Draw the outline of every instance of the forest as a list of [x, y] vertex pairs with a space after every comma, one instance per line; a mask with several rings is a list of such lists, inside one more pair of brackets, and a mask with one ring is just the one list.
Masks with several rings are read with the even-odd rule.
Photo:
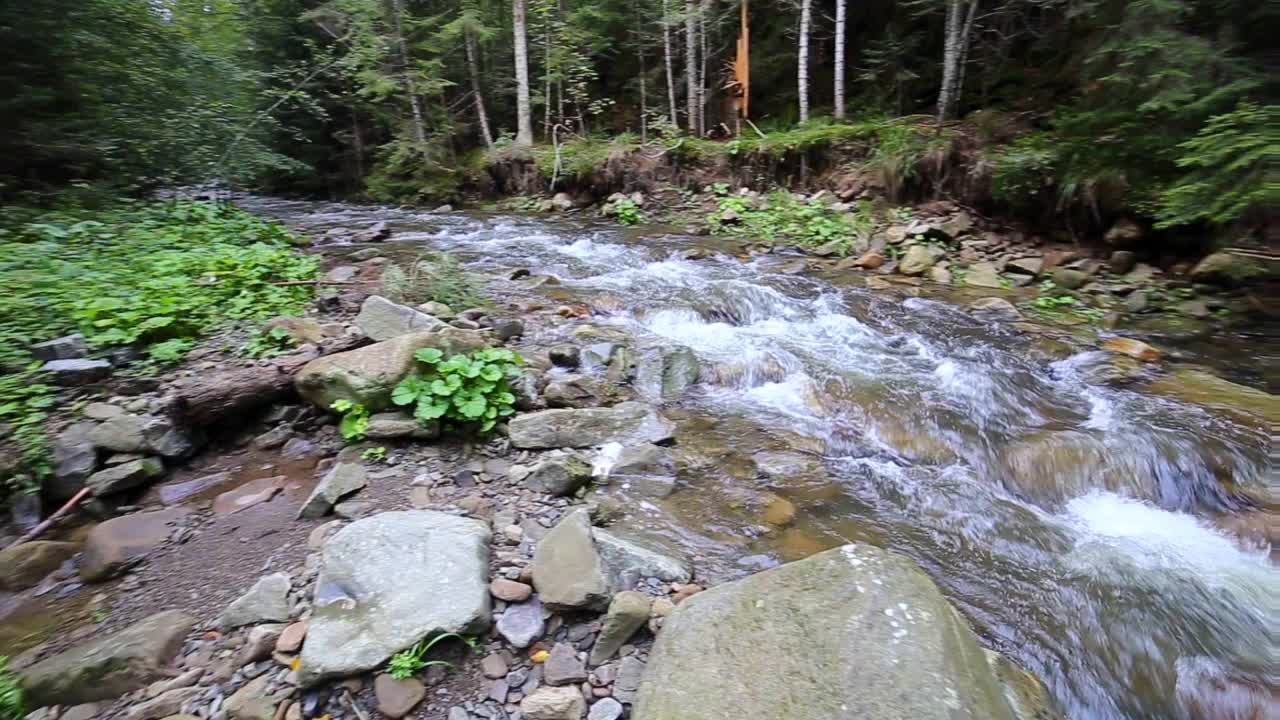
[[849, 2], [845, 0], [660, 0], [156, 0], [86, 0], [72, 4], [38, 0], [0, 9], [3, 146], [0, 192], [7, 201], [142, 193], [164, 186], [213, 182], [276, 192], [414, 203], [453, 202], [467, 196], [619, 182], [601, 170], [643, 175], [654, 166], [734, 165], [769, 184], [803, 186], [810, 171], [838, 161], [867, 169], [893, 194], [917, 200], [951, 196], [985, 209], [1089, 235], [1125, 215], [1203, 243], [1267, 237], [1278, 197], [1276, 55], [1268, 36], [1280, 13], [1273, 4], [1232, 0], [929, 0]]

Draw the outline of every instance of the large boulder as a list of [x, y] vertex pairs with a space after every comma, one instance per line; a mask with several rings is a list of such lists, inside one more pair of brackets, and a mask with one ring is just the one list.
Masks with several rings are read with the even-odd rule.
[[1005, 286], [995, 265], [990, 262], [976, 262], [967, 268], [965, 276], [965, 284], [969, 286], [997, 289]]
[[445, 326], [441, 320], [413, 308], [395, 303], [383, 297], [374, 295], [365, 300], [354, 322], [357, 327], [369, 337], [377, 342], [412, 333], [437, 330]]
[[692, 349], [685, 347], [676, 347], [647, 353], [640, 358], [636, 370], [635, 384], [645, 396], [656, 401], [672, 401], [680, 398], [688, 388], [698, 382], [700, 371], [700, 362]]
[[939, 249], [926, 245], [917, 244], [909, 247], [899, 263], [898, 269], [901, 274], [908, 275], [921, 275], [935, 264], [945, 253]]
[[170, 420], [164, 417], [121, 414], [107, 419], [89, 433], [90, 439], [98, 448], [120, 453], [146, 453], [172, 458], [183, 457], [191, 453], [193, 446], [192, 440]]
[[1187, 367], [1176, 369], [1152, 382], [1148, 388], [1150, 392], [1202, 406], [1273, 435], [1276, 427], [1280, 425], [1280, 397], [1258, 389], [1231, 382], [1199, 369]]
[[173, 657], [181, 648], [184, 638], [196, 624], [196, 619], [182, 612], [170, 610], [144, 619], [115, 634], [98, 638], [41, 661], [21, 673], [19, 680], [26, 692], [29, 706], [36, 707], [57, 704], [68, 706], [110, 699], [143, 687], [164, 676], [164, 671]]
[[91, 437], [92, 430], [98, 426], [94, 422], [79, 422], [65, 427], [55, 438], [52, 445], [54, 469], [52, 478], [45, 482], [44, 491], [52, 501], [64, 501], [72, 497], [83, 488], [88, 477], [94, 472], [97, 462], [97, 449]]
[[658, 443], [671, 439], [674, 425], [645, 404], [634, 402], [625, 402], [609, 408], [554, 409], [519, 415], [509, 423], [509, 433], [512, 445], [518, 448], [533, 449], [571, 447], [578, 448], [598, 446], [611, 442], [630, 444], [646, 442]]
[[165, 510], [132, 514], [110, 519], [95, 526], [87, 535], [79, 565], [79, 573], [84, 580], [92, 582], [109, 578], [169, 538], [173, 530], [172, 524], [187, 514], [187, 510], [180, 508], [171, 508]]
[[324, 544], [322, 566], [316, 584], [313, 614], [309, 623], [298, 674], [299, 682], [306, 687], [328, 678], [354, 674], [376, 668], [396, 653], [429, 636], [447, 632], [482, 633], [490, 623], [490, 595], [488, 587], [490, 531], [481, 521], [430, 511], [399, 511], [383, 513], [356, 521], [333, 536]]
[[107, 467], [87, 477], [86, 483], [92, 490], [94, 495], [101, 496], [134, 488], [147, 483], [163, 474], [164, 468], [158, 459], [144, 457]]
[[363, 405], [371, 411], [382, 410], [390, 405], [390, 395], [396, 384], [415, 368], [414, 352], [424, 348], [436, 348], [448, 354], [469, 353], [487, 346], [486, 336], [479, 332], [447, 327], [436, 331], [409, 334], [350, 351], [330, 355], [308, 362], [295, 376], [294, 381], [299, 393], [318, 406], [328, 409], [335, 400], [343, 399]]
[[1143, 228], [1130, 218], [1122, 218], [1114, 223], [1106, 232], [1104, 236], [1104, 242], [1112, 247], [1125, 248], [1138, 244], [1143, 238], [1145, 233]]
[[1257, 263], [1245, 257], [1228, 252], [1218, 252], [1205, 257], [1191, 270], [1191, 279], [1195, 282], [1232, 286], [1242, 284], [1264, 272]]
[[50, 541], [33, 541], [10, 546], [0, 552], [0, 589], [12, 591], [22, 590], [34, 586], [77, 552], [78, 547], [73, 543]]
[[[863, 720], [955, 720], [959, 718], [1018, 720], [975, 635], [927, 576], [907, 558], [865, 545], [848, 545], [702, 592], [681, 603], [667, 619], [652, 652], [632, 716], [634, 720], [720, 720], [731, 717], [758, 720], [810, 720], [848, 718]], [[1053, 717], [1048, 707], [1041, 706], [1041, 717]]]

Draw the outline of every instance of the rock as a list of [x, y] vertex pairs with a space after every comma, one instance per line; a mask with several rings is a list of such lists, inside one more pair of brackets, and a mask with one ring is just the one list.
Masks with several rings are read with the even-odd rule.
[[315, 604], [302, 651], [298, 679], [302, 686], [311, 686], [327, 678], [348, 675], [378, 667], [392, 655], [428, 636], [451, 632], [472, 634], [486, 630], [490, 621], [490, 597], [488, 588], [490, 531], [483, 522], [438, 512], [414, 510], [386, 512], [356, 521], [339, 531], [323, 547], [322, 567], [316, 583]]
[[545, 629], [545, 621], [543, 617], [543, 608], [538, 598], [535, 596], [526, 602], [510, 605], [496, 623], [498, 633], [516, 648], [525, 648], [541, 637]]
[[640, 578], [652, 577], [667, 582], [688, 582], [692, 576], [692, 571], [685, 562], [648, 548], [630, 540], [626, 540], [608, 531], [597, 528], [592, 531], [597, 551], [605, 566], [611, 588], [616, 590], [631, 589]]
[[[793, 720], [797, 718], [856, 718], [868, 720], [951, 720], [959, 717], [1007, 720], [1017, 718], [973, 633], [928, 577], [907, 558], [865, 545], [848, 545], [707, 590], [681, 603], [668, 618], [654, 646], [632, 715], [635, 720], [706, 720], [745, 716], [758, 720]], [[762, 671], [762, 652], [767, 659], [767, 671]]]
[[1118, 275], [1123, 275], [1131, 271], [1134, 267], [1137, 261], [1137, 257], [1136, 253], [1126, 250], [1116, 250], [1111, 253], [1108, 260], [1108, 270], [1112, 273]]
[[948, 285], [952, 283], [952, 274], [950, 270], [940, 265], [936, 265], [928, 269], [926, 275], [929, 280], [937, 284]]
[[552, 364], [558, 367], [573, 369], [579, 367], [581, 360], [581, 352], [578, 346], [571, 344], [561, 344], [551, 348], [548, 352], [548, 356]]
[[901, 274], [911, 276], [921, 275], [935, 264], [939, 256], [939, 252], [926, 245], [916, 244], [909, 246], [899, 263], [898, 270]]
[[624, 711], [623, 705], [616, 700], [608, 697], [601, 699], [592, 705], [588, 714], [587, 720], [620, 720]]
[[319, 344], [330, 338], [341, 334], [335, 327], [323, 325], [314, 318], [290, 316], [281, 316], [268, 321], [265, 325], [265, 329], [269, 331], [277, 329], [283, 330], [296, 345], [311, 344]]
[[367, 485], [367, 475], [363, 466], [354, 462], [339, 462], [319, 481], [299, 510], [297, 517], [301, 519], [315, 519], [327, 515], [337, 503], [347, 496], [353, 494]]
[[271, 676], [264, 674], [250, 681], [225, 700], [224, 708], [230, 720], [273, 720], [278, 702], [268, 693]]
[[778, 527], [789, 525], [794, 520], [797, 510], [794, 504], [782, 497], [772, 493], [766, 493], [764, 505], [760, 517], [764, 523]]
[[544, 460], [532, 469], [526, 479], [526, 483], [533, 489], [543, 491], [558, 497], [571, 495], [590, 481], [592, 474], [592, 466], [579, 456], [570, 454]]
[[519, 710], [527, 720], [581, 720], [586, 711], [586, 702], [579, 690], [574, 687], [540, 687], [522, 700]]
[[501, 654], [495, 653], [491, 653], [484, 658], [481, 662], [481, 669], [482, 673], [486, 678], [493, 679], [498, 679], [507, 676], [509, 669], [508, 662]]
[[142, 453], [158, 455], [169, 458], [185, 457], [194, 449], [192, 441], [167, 418], [151, 416], [120, 415], [108, 419], [90, 432], [90, 440], [99, 448], [121, 453]]
[[1149, 306], [1149, 295], [1146, 291], [1141, 290], [1131, 293], [1125, 300], [1125, 307], [1126, 311], [1133, 314], [1137, 314], [1145, 312]]
[[295, 653], [301, 648], [305, 638], [308, 626], [306, 621], [299, 621], [290, 624], [284, 628], [276, 642], [275, 651], [283, 653]]
[[[646, 668], [646, 663], [633, 655], [623, 658], [620, 663], [613, 689], [613, 697], [625, 704], [634, 705]], [[724, 717], [734, 717], [729, 714]]]
[[1266, 273], [1254, 260], [1228, 252], [1218, 252], [1207, 256], [1194, 266], [1190, 273], [1193, 282], [1234, 287], [1245, 283], [1255, 277]]
[[[275, 650], [285, 625], [276, 623], [253, 626], [247, 636], [244, 644], [240, 649], [236, 658], [237, 664], [244, 665], [258, 662], [270, 657]], [[197, 678], [204, 672], [197, 668]]]
[[148, 700], [130, 707], [125, 716], [128, 720], [158, 720], [162, 718], [167, 718], [179, 712], [184, 705], [196, 699], [205, 691], [201, 688], [193, 687], [184, 687], [170, 690]]
[[553, 686], [576, 685], [587, 681], [587, 674], [582, 662], [578, 659], [576, 648], [570, 644], [563, 641], [555, 644], [543, 666], [543, 676], [546, 683]]
[[57, 569], [77, 552], [78, 548], [74, 543], [50, 541], [29, 541], [0, 550], [0, 589], [11, 591], [20, 591], [36, 585], [45, 577]]
[[370, 417], [365, 434], [366, 438], [376, 440], [384, 440], [408, 438], [418, 440], [428, 440], [438, 438], [440, 434], [440, 424], [435, 421], [430, 421], [425, 426], [408, 414], [401, 412], [385, 412], [375, 414]]
[[517, 319], [501, 320], [494, 324], [493, 331], [496, 338], [503, 342], [523, 336], [525, 328], [524, 323]]
[[1078, 289], [1086, 284], [1090, 278], [1089, 274], [1080, 270], [1062, 267], [1054, 269], [1051, 274], [1051, 278], [1056, 286], [1063, 289], [1071, 290]]
[[1107, 231], [1104, 236], [1104, 242], [1109, 245], [1120, 248], [1130, 247], [1141, 241], [1144, 235], [1144, 229], [1131, 219], [1123, 218], [1114, 223]]
[[213, 511], [216, 515], [225, 515], [235, 513], [256, 505], [270, 501], [276, 494], [280, 493], [289, 479], [285, 476], [275, 476], [251, 481], [217, 495], [214, 499], [212, 507]]
[[96, 703], [85, 703], [67, 708], [59, 717], [59, 720], [95, 720], [98, 716], [101, 707]]
[[985, 318], [1012, 321], [1022, 320], [1023, 316], [1012, 303], [1001, 298], [988, 297], [970, 302], [969, 307], [975, 314]]
[[445, 325], [441, 320], [407, 306], [397, 304], [381, 296], [373, 295], [364, 301], [354, 323], [366, 335], [376, 341], [382, 341], [412, 333], [436, 330]]
[[184, 638], [195, 627], [196, 619], [182, 612], [170, 610], [148, 617], [114, 634], [94, 639], [41, 661], [20, 673], [19, 679], [31, 708], [55, 704], [71, 705], [111, 699], [140, 688], [163, 676], [163, 671], [175, 654], [181, 649]]
[[548, 406], [556, 408], [580, 408], [597, 407], [605, 403], [603, 398], [604, 392], [599, 380], [593, 377], [578, 375], [569, 375], [552, 379], [543, 390], [543, 396]]
[[1147, 389], [1151, 392], [1202, 406], [1259, 428], [1265, 434], [1274, 434], [1274, 428], [1280, 424], [1280, 398], [1264, 391], [1228, 381], [1199, 369], [1185, 367], [1176, 369], [1152, 382]]
[[85, 385], [104, 379], [110, 375], [112, 367], [110, 362], [103, 360], [79, 359], [61, 359], [47, 362], [41, 366], [40, 371], [52, 374], [54, 383], [66, 386]]
[[874, 250], [870, 250], [865, 253], [853, 261], [852, 265], [869, 270], [873, 270], [878, 268], [884, 264], [885, 260], [884, 256], [880, 253]]
[[551, 208], [557, 211], [566, 212], [573, 209], [574, 205], [572, 198], [567, 193], [559, 192], [554, 195], [549, 201]]
[[651, 599], [643, 593], [632, 591], [624, 591], [615, 595], [610, 604], [599, 635], [591, 651], [589, 662], [593, 665], [599, 665], [611, 659], [624, 644], [650, 619]]
[[609, 601], [609, 586], [603, 561], [594, 544], [588, 511], [580, 509], [567, 514], [536, 546], [533, 561], [533, 581], [542, 602], [553, 611], [564, 611], [578, 609], [604, 609]]
[[1044, 257], [1017, 258], [1006, 263], [1006, 272], [1028, 275], [1034, 277], [1040, 275], [1044, 267]]
[[417, 309], [421, 312], [443, 320], [453, 319], [457, 315], [449, 305], [439, 302], [431, 301], [418, 304]]
[[516, 603], [524, 602], [531, 596], [533, 589], [527, 584], [504, 578], [495, 578], [490, 584], [490, 593], [496, 598], [505, 602]]
[[662, 401], [672, 401], [681, 397], [688, 388], [698, 381], [700, 370], [700, 364], [695, 353], [687, 347], [679, 347], [673, 349], [667, 348], [645, 354], [638, 363], [635, 383], [646, 397]]
[[1206, 319], [1212, 317], [1212, 312], [1205, 301], [1201, 300], [1187, 300], [1177, 304], [1175, 310], [1180, 313], [1198, 319]]
[[45, 483], [44, 490], [52, 501], [64, 501], [74, 496], [84, 485], [86, 480], [95, 471], [97, 460], [97, 450], [91, 438], [91, 432], [97, 425], [90, 422], [80, 422], [68, 426], [57, 435], [52, 444], [53, 478]]
[[597, 446], [612, 442], [631, 444], [646, 442], [658, 443], [671, 439], [674, 425], [653, 411], [649, 406], [635, 402], [625, 402], [609, 408], [569, 409], [554, 409], [518, 415], [509, 424], [509, 435], [513, 447], [525, 449], [571, 447], [577, 448]]
[[80, 413], [89, 420], [104, 421], [126, 414], [125, 410], [117, 405], [100, 402], [91, 402], [84, 406]]
[[379, 674], [374, 680], [374, 691], [377, 702], [377, 709], [384, 715], [395, 720], [409, 714], [425, 696], [426, 688], [417, 678], [408, 678], [399, 680], [387, 674]]
[[255, 449], [267, 450], [279, 448], [293, 436], [293, 429], [287, 425], [280, 425], [254, 438], [251, 443], [251, 447]]
[[86, 581], [95, 582], [111, 577], [164, 541], [168, 539], [172, 531], [171, 524], [186, 515], [188, 511], [181, 508], [171, 508], [166, 510], [133, 514], [110, 519], [93, 527], [86, 537], [78, 567], [80, 576]]
[[262, 577], [245, 593], [227, 606], [215, 621], [216, 625], [225, 630], [265, 622], [285, 622], [289, 620], [289, 609], [288, 594], [290, 587], [290, 578], [288, 574], [280, 572]]
[[294, 437], [286, 442], [281, 451], [281, 456], [286, 459], [295, 460], [305, 458], [317, 453], [316, 444], [304, 438]]
[[103, 469], [89, 476], [86, 483], [95, 496], [102, 496], [134, 488], [162, 475], [164, 471], [162, 464], [154, 458], [142, 458]]
[[77, 333], [34, 344], [30, 348], [30, 352], [35, 359], [48, 362], [52, 361], [88, 358], [89, 350], [85, 337], [81, 334]]
[[987, 262], [977, 262], [968, 267], [964, 278], [966, 286], [998, 289], [1004, 286], [998, 271], [993, 263]]
[[484, 333], [447, 327], [434, 331], [408, 334], [354, 350], [333, 354], [311, 361], [297, 373], [294, 380], [299, 394], [327, 411], [335, 400], [344, 399], [363, 405], [373, 413], [390, 406], [390, 395], [395, 385], [413, 370], [416, 364], [413, 355], [417, 350], [429, 347], [439, 349], [447, 355], [473, 352], [487, 345]]
[[641, 443], [623, 448], [608, 470], [608, 477], [621, 483], [633, 495], [657, 498], [666, 497], [674, 491], [676, 483], [676, 464], [669, 449], [649, 443]]
[[1102, 344], [1102, 349], [1131, 357], [1142, 362], [1155, 362], [1159, 360], [1162, 353], [1157, 349], [1143, 342], [1129, 338], [1117, 337], [1105, 340]]

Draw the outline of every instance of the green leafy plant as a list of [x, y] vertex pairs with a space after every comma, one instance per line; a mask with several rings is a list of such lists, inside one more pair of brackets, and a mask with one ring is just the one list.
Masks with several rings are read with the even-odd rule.
[[876, 225], [870, 204], [865, 202], [859, 204], [855, 212], [843, 212], [817, 201], [801, 200], [789, 192], [779, 191], [769, 195], [759, 207], [748, 197], [733, 195], [720, 196], [717, 211], [707, 218], [714, 232], [735, 234], [764, 239], [772, 242], [785, 241], [808, 247], [830, 246], [840, 255], [848, 254], [859, 242], [868, 239]]
[[278, 356], [284, 354], [294, 347], [295, 342], [292, 336], [286, 328], [278, 326], [264, 332], [260, 329], [255, 329], [252, 333], [242, 352], [246, 356], [252, 358], [266, 358]]
[[426, 657], [437, 644], [446, 639], [456, 639], [461, 641], [474, 651], [476, 647], [475, 640], [455, 633], [445, 633], [434, 638], [429, 641], [420, 641], [410, 648], [395, 654], [388, 662], [388, 673], [395, 679], [402, 680], [410, 678], [428, 667], [435, 666], [453, 666], [449, 662], [441, 660], [427, 660]]
[[8, 658], [0, 655], [0, 720], [18, 720], [25, 716], [25, 700], [23, 691], [16, 677], [8, 668]]
[[392, 264], [385, 269], [380, 279], [383, 295], [400, 304], [415, 305], [430, 301], [444, 304], [456, 310], [485, 306], [488, 302], [478, 292], [474, 280], [454, 257], [446, 253], [424, 253], [406, 265]]
[[363, 439], [368, 428], [370, 414], [368, 410], [363, 404], [355, 403], [345, 399], [334, 400], [330, 407], [342, 416], [339, 425], [339, 434], [348, 442], [356, 442]]
[[397, 405], [414, 407], [413, 415], [421, 423], [440, 420], [477, 427], [480, 432], [488, 432], [501, 419], [514, 413], [515, 395], [510, 391], [509, 380], [519, 376], [522, 358], [512, 351], [501, 348], [483, 349], [467, 355], [454, 355], [445, 360], [443, 351], [427, 347], [414, 353], [419, 365], [417, 371], [400, 382], [393, 391], [392, 400]]
[[618, 223], [629, 226], [642, 222], [644, 220], [644, 216], [639, 207], [634, 200], [628, 198], [624, 198], [616, 201], [613, 206], [613, 214]]
[[362, 459], [369, 462], [384, 462], [387, 456], [387, 448], [382, 446], [378, 446], [365, 449], [361, 455]]

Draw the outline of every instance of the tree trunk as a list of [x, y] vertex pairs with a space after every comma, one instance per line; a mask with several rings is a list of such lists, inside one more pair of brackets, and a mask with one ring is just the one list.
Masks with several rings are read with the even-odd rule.
[[833, 114], [835, 118], [842, 119], [845, 115], [845, 79], [846, 71], [845, 48], [846, 22], [846, 10], [847, 0], [836, 0], [836, 17], [834, 63], [834, 86], [833, 91], [834, 99]]
[[403, 0], [390, 0], [388, 7], [394, 35], [394, 41], [398, 49], [400, 60], [402, 78], [406, 90], [411, 111], [413, 135], [415, 142], [421, 144], [425, 142], [425, 123], [420, 100], [418, 96], [412, 74], [407, 42], [404, 36], [402, 20], [403, 6]]
[[475, 97], [475, 106], [482, 136], [486, 145], [489, 149], [493, 148], [494, 142], [487, 115], [480, 83], [480, 76], [476, 48], [476, 42], [473, 32], [468, 28], [465, 32], [464, 38], [469, 75], [473, 93]]
[[802, 124], [807, 122], [809, 118], [809, 96], [808, 92], [809, 72], [809, 40], [812, 10], [812, 0], [802, 0], [799, 36], [798, 75], [799, 107], [799, 122]]
[[639, 81], [640, 103], [641, 114], [640, 116], [641, 136], [642, 144], [647, 144], [648, 115], [646, 78], [647, 70], [646, 59], [643, 48], [643, 44], [638, 38], [638, 57], [640, 66]]
[[945, 28], [943, 65], [943, 76], [937, 103], [937, 122], [939, 126], [948, 119], [958, 101], [963, 81], [963, 65], [967, 59], [969, 42], [978, 4], [973, 0], [948, 0]]
[[551, 73], [551, 25], [549, 15], [544, 15], [544, 141], [552, 136], [551, 110], [552, 104]]
[[513, 23], [515, 67], [517, 86], [517, 105], [518, 125], [516, 143], [524, 145], [532, 145], [533, 141], [531, 117], [527, 45], [526, 14], [525, 0], [513, 0]]
[[669, 10], [669, 0], [663, 0], [662, 11], [662, 27], [665, 69], [667, 85], [670, 121], [674, 127], [679, 128], [679, 122], [677, 110], [670, 31]]
[[701, 0], [698, 23], [699, 27], [700, 51], [701, 56], [699, 88], [699, 134], [705, 136], [707, 131], [706, 116], [709, 99], [709, 57], [706, 25], [711, 9], [711, 0]]
[[686, 0], [685, 28], [686, 42], [686, 101], [687, 125], [690, 135], [699, 136], [697, 124], [698, 120], [697, 109], [698, 105], [697, 36], [697, 0]]

